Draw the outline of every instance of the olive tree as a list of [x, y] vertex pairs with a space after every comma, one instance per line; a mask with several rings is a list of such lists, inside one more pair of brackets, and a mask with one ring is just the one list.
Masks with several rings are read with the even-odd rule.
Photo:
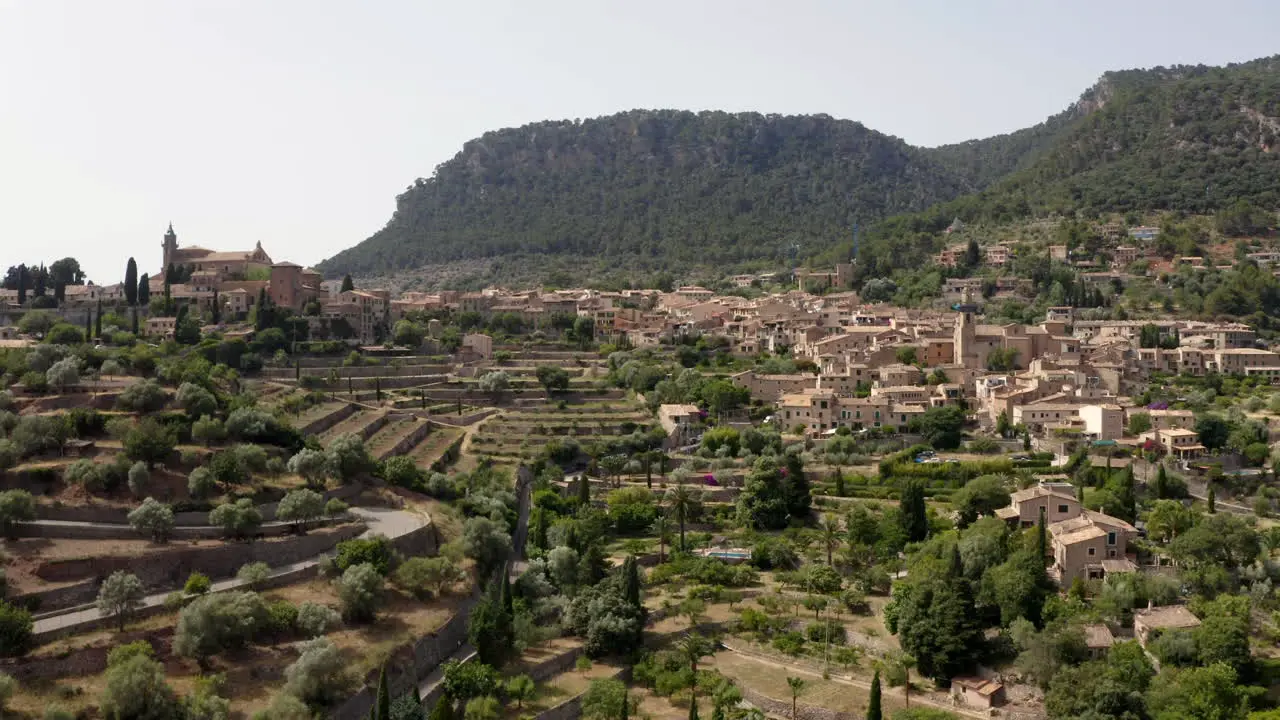
[[120, 632], [123, 632], [126, 622], [133, 613], [142, 607], [145, 594], [142, 583], [137, 576], [122, 570], [117, 570], [107, 577], [100, 589], [97, 599], [97, 606], [101, 614], [106, 617], [113, 617], [118, 620]]
[[290, 458], [287, 465], [289, 472], [299, 475], [308, 486], [323, 487], [330, 468], [328, 457], [324, 452], [308, 448], [304, 448]]
[[341, 697], [347, 683], [347, 663], [332, 642], [323, 637], [305, 643], [298, 659], [285, 668], [286, 685], [285, 692], [313, 705], [322, 705]]
[[127, 517], [128, 522], [135, 530], [149, 535], [155, 543], [163, 543], [167, 541], [170, 532], [174, 525], [174, 514], [171, 507], [148, 496], [142, 504], [130, 512]]
[[315, 520], [324, 514], [325, 504], [323, 496], [319, 493], [309, 489], [299, 489], [288, 492], [277, 504], [276, 516], [280, 521], [293, 523], [296, 529], [301, 531], [309, 521]]
[[339, 582], [339, 597], [342, 604], [344, 617], [353, 621], [370, 621], [374, 619], [383, 599], [384, 578], [371, 563], [360, 563], [347, 568]]

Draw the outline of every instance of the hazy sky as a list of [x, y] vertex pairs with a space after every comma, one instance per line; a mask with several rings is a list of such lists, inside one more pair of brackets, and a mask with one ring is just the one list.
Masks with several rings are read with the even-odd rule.
[[551, 118], [590, 117], [638, 107], [831, 114], [927, 146], [1001, 133], [1038, 122], [1068, 105], [1105, 70], [1182, 63], [1220, 64], [1279, 53], [1280, 2], [1160, 0], [859, 1], [753, 0], [526, 0], [509, 2], [394, 0], [0, 0], [0, 267], [75, 255], [98, 283], [118, 282], [129, 254], [147, 271], [158, 271], [161, 235], [172, 220], [181, 242], [223, 250], [248, 249], [259, 239], [275, 259], [312, 264], [364, 239], [388, 221], [398, 193], [485, 131]]

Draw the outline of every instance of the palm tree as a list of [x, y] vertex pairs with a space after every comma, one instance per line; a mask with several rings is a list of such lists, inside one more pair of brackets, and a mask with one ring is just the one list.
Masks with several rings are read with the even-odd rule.
[[690, 633], [682, 637], [676, 646], [677, 654], [689, 664], [693, 678], [691, 688], [691, 702], [696, 705], [697, 697], [697, 670], [700, 659], [711, 654], [714, 648], [708, 639], [698, 634]]
[[797, 716], [797, 701], [799, 696], [803, 691], [807, 682], [801, 678], [788, 676], [787, 683], [789, 687], [792, 699], [792, 704], [791, 719], [795, 720]]
[[667, 495], [668, 502], [675, 515], [679, 526], [680, 546], [681, 551], [686, 551], [685, 527], [687, 522], [696, 510], [698, 503], [698, 497], [697, 490], [681, 482], [674, 487], [669, 489]]
[[507, 683], [506, 690], [508, 695], [517, 702], [517, 710], [521, 710], [523, 701], [530, 699], [534, 693], [535, 687], [534, 681], [527, 675], [520, 675], [510, 679]]
[[615, 487], [620, 487], [620, 476], [627, 464], [627, 458], [623, 455], [608, 455], [600, 460], [599, 465], [606, 478], [613, 478], [615, 481]]
[[833, 550], [840, 546], [842, 535], [842, 530], [839, 518], [835, 515], [829, 513], [824, 516], [821, 526], [821, 538], [826, 550], [827, 560], [829, 566], [833, 564]]
[[706, 606], [703, 600], [696, 598], [688, 598], [681, 603], [679, 607], [680, 613], [688, 620], [690, 629], [695, 628], [702, 617]]
[[670, 520], [666, 513], [660, 509], [650, 530], [658, 537], [660, 547], [659, 560], [660, 564], [665, 563], [665, 547], [670, 535]]

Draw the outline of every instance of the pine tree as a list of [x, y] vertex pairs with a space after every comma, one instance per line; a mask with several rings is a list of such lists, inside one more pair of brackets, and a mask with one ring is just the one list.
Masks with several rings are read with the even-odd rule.
[[138, 280], [138, 285], [136, 293], [137, 304], [144, 307], [148, 306], [150, 301], [149, 278], [149, 274], [143, 273]]
[[882, 720], [881, 697], [881, 682], [878, 668], [874, 673], [869, 695], [867, 715], [867, 720]]
[[374, 712], [372, 720], [390, 720], [390, 701], [386, 667], [385, 662], [381, 669], [378, 685]]
[[137, 302], [138, 275], [136, 262], [134, 258], [130, 257], [127, 262], [125, 276], [123, 286], [126, 302], [131, 306], [136, 306]]

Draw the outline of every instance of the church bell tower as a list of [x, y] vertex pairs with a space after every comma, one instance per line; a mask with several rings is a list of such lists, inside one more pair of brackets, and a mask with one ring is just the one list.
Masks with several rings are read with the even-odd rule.
[[171, 222], [164, 236], [162, 244], [163, 254], [163, 263], [161, 267], [161, 272], [165, 273], [174, 261], [175, 256], [177, 249], [177, 237]]

